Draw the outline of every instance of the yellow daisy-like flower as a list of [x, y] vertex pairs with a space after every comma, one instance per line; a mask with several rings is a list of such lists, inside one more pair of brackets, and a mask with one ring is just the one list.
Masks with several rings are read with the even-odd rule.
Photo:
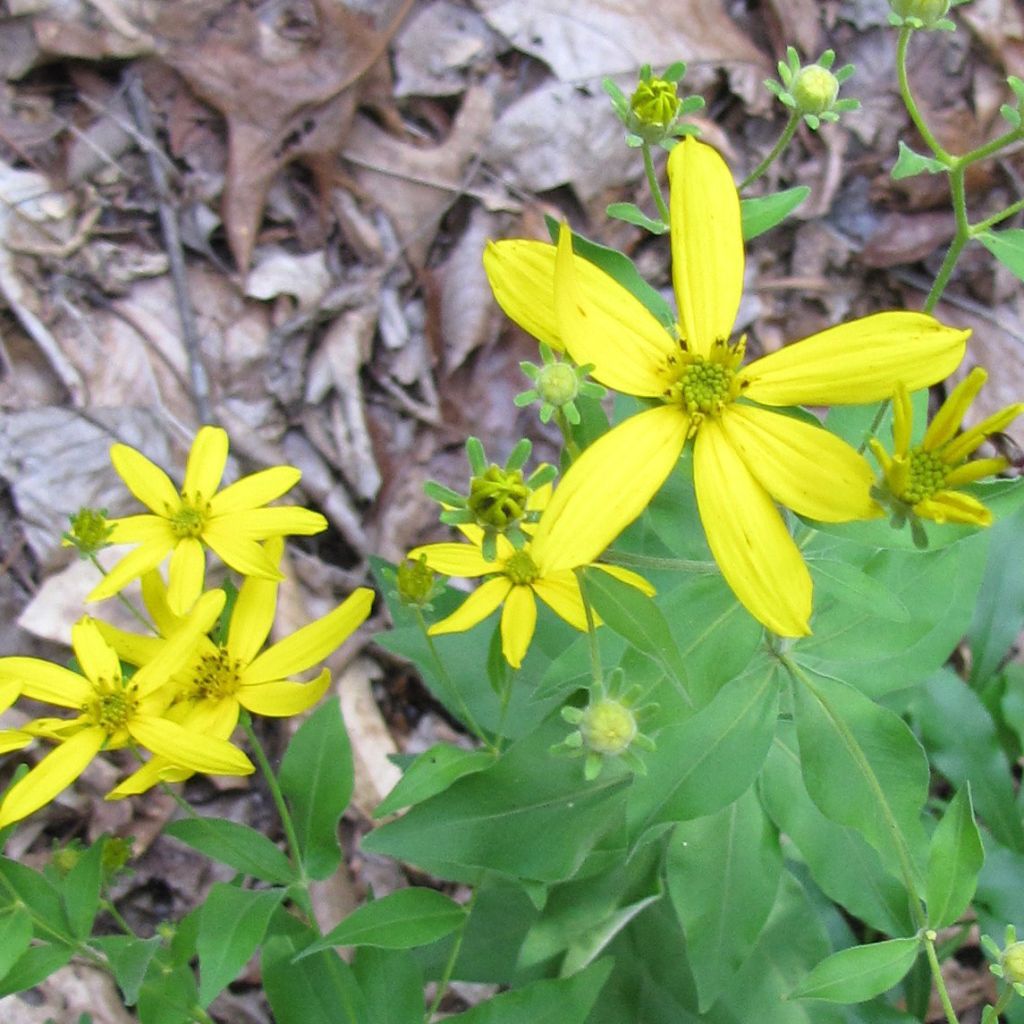
[[[304, 684], [287, 678], [308, 669], [335, 651], [367, 619], [375, 596], [370, 588], [358, 588], [337, 608], [263, 651], [276, 614], [278, 581], [248, 576], [240, 588], [223, 645], [205, 636], [199, 637], [189, 660], [175, 676], [176, 702], [167, 714], [190, 731], [225, 740], [234, 732], [241, 708], [267, 717], [288, 717], [306, 711], [322, 697], [331, 683], [330, 671], [325, 668], [315, 680]], [[144, 601], [161, 637], [141, 636], [101, 623], [103, 636], [124, 662], [144, 666], [160, 656], [181, 623], [169, 606], [167, 589], [156, 571], [144, 575], [142, 583]], [[182, 781], [193, 773], [165, 757], [155, 757], [110, 792], [111, 799], [145, 791], [159, 781]], [[266, 552], [275, 569], [279, 564], [284, 544], [278, 539], [267, 542]]]
[[961, 360], [969, 332], [945, 327], [929, 315], [904, 311], [881, 313], [832, 328], [742, 366], [745, 338], [729, 340], [742, 292], [744, 264], [739, 198], [729, 170], [715, 149], [687, 137], [672, 151], [669, 161], [673, 285], [679, 311], [678, 334], [668, 331], [634, 295], [594, 265], [572, 253], [570, 233], [563, 229], [558, 246], [521, 239], [490, 244], [483, 260], [496, 299], [510, 317], [552, 348], [565, 349], [578, 364], [593, 364], [592, 377], [610, 388], [650, 400], [655, 406], [626, 420], [592, 444], [567, 472], [534, 541], [549, 551], [549, 571], [591, 562], [645, 507], [675, 466], [688, 438], [693, 438], [694, 478], [698, 507], [712, 553], [737, 597], [756, 618], [781, 636], [808, 634], [812, 587], [810, 576], [775, 502], [811, 519], [836, 522], [878, 515], [869, 495], [872, 470], [854, 449], [824, 429], [765, 407], [870, 403], [890, 397], [899, 382], [913, 391], [947, 376]]
[[957, 488], [1000, 472], [1008, 466], [1008, 460], [1000, 456], [967, 461], [989, 435], [1003, 430], [1024, 411], [1024, 402], [1008, 406], [962, 433], [957, 433], [968, 410], [987, 378], [987, 373], [977, 366], [951, 392], [929, 425], [920, 445], [911, 446], [912, 407], [906, 387], [897, 386], [893, 409], [893, 455], [889, 454], [877, 439], [871, 438], [870, 445], [882, 468], [882, 477], [874, 493], [881, 504], [891, 512], [896, 526], [915, 516], [936, 521], [979, 526], [991, 526], [992, 512], [972, 495], [960, 492]]
[[[558, 554], [553, 545], [531, 539], [518, 551], [504, 536], [497, 536], [497, 559], [489, 562], [483, 555], [483, 530], [473, 525], [460, 526], [469, 543], [437, 543], [414, 548], [407, 557], [415, 559], [425, 556], [428, 567], [445, 575], [472, 578], [489, 577], [450, 615], [429, 627], [430, 635], [467, 631], [503, 605], [500, 625], [503, 655], [512, 667], [519, 669], [534, 634], [537, 614], [536, 599], [540, 599], [565, 621], [580, 631], [588, 630], [586, 612], [578, 580], [572, 569], [591, 563], [579, 563], [552, 568], [552, 562]], [[593, 563], [592, 567], [619, 578], [650, 596], [655, 590], [642, 576], [618, 566]], [[537, 527], [538, 532], [543, 530], [552, 502], [543, 513]]]
[[197, 602], [193, 611], [152, 661], [126, 680], [122, 674], [118, 655], [102, 636], [96, 622], [85, 617], [72, 628], [72, 646], [83, 675], [33, 657], [0, 658], [0, 680], [20, 679], [23, 696], [80, 712], [72, 719], [44, 718], [26, 724], [15, 739], [39, 736], [57, 740], [60, 744], [10, 789], [0, 804], [0, 829], [33, 813], [73, 782], [100, 750], [132, 746], [147, 749], [181, 767], [212, 774], [243, 775], [253, 772], [252, 764], [243, 752], [224, 740], [202, 735], [170, 720], [163, 714], [174, 695], [167, 683], [191, 655], [202, 634], [210, 628], [223, 607], [223, 592], [210, 592]]
[[302, 473], [292, 466], [277, 466], [249, 475], [218, 492], [228, 456], [228, 437], [223, 429], [206, 425], [199, 430], [188, 457], [183, 485], [179, 493], [166, 473], [134, 448], [119, 443], [111, 447], [111, 458], [115, 468], [132, 494], [150, 509], [150, 513], [112, 520], [111, 544], [140, 543], [139, 547], [120, 561], [87, 597], [91, 602], [111, 597], [133, 579], [158, 566], [170, 552], [169, 597], [170, 607], [179, 615], [186, 613], [202, 591], [205, 575], [205, 548], [211, 549], [229, 566], [244, 575], [280, 578], [258, 542], [277, 536], [314, 534], [326, 528], [325, 517], [302, 507], [264, 507], [296, 485]]

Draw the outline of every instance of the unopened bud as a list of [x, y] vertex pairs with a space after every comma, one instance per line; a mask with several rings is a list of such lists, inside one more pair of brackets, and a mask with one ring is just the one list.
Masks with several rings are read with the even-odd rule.
[[913, 19], [920, 23], [921, 27], [932, 28], [948, 14], [951, 4], [951, 0], [890, 0], [890, 7], [895, 14], [904, 19]]
[[801, 114], [820, 114], [830, 109], [837, 98], [839, 83], [835, 75], [827, 69], [817, 64], [812, 64], [801, 68], [792, 86], [792, 95]]

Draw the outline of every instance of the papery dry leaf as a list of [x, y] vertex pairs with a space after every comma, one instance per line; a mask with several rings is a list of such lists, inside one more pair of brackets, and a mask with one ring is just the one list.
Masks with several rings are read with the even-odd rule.
[[6, 1024], [46, 1024], [49, 1020], [70, 1024], [79, 1020], [82, 1015], [89, 1014], [93, 1024], [134, 1024], [134, 1018], [124, 1007], [112, 978], [105, 972], [85, 964], [75, 963], [62, 968], [38, 984], [32, 1002], [23, 1001], [16, 995], [0, 998], [0, 1019]]
[[769, 0], [768, 6], [777, 25], [781, 44], [779, 48], [780, 53], [786, 45], [795, 45], [805, 60], [815, 60], [820, 54], [819, 41], [821, 33], [821, 20], [823, 8], [819, 0]]
[[952, 238], [955, 231], [955, 221], [952, 212], [928, 212], [909, 214], [891, 212], [882, 217], [877, 228], [868, 239], [861, 253], [861, 260], [868, 267], [889, 267], [918, 261]]
[[389, 135], [368, 118], [357, 117], [342, 156], [355, 165], [354, 177], [361, 187], [376, 200], [389, 215], [410, 261], [416, 266], [423, 263], [444, 212], [466, 187], [465, 172], [471, 160], [478, 156], [492, 129], [493, 103], [490, 91], [481, 86], [468, 89], [448, 137], [442, 144], [427, 148], [415, 146]]
[[404, 0], [392, 23], [380, 33], [337, 0], [300, 0], [252, 5], [235, 1], [226, 6], [219, 0], [178, 0], [157, 21], [166, 60], [181, 73], [196, 93], [222, 113], [227, 123], [229, 153], [223, 201], [223, 217], [232, 254], [241, 272], [247, 271], [269, 188], [279, 171], [294, 160], [306, 161], [318, 178], [325, 196], [332, 179], [332, 159], [347, 137], [359, 99], [358, 84], [382, 54], [413, 0]]
[[331, 285], [331, 278], [323, 250], [298, 256], [279, 247], [261, 251], [258, 262], [249, 273], [246, 283], [245, 294], [251, 297], [267, 300], [283, 294], [295, 297], [298, 311], [313, 309]]
[[151, 0], [64, 0], [60, 3], [47, 2], [40, 15], [33, 20], [33, 28], [38, 47], [48, 55], [89, 60], [124, 59], [148, 55], [154, 52], [155, 42], [144, 26], [151, 20], [156, 4]]
[[646, 62], [659, 69], [679, 60], [715, 64], [752, 64], [767, 71], [765, 59], [727, 15], [721, 0], [675, 0], [671, 3], [638, 4], [631, 0], [475, 0], [476, 6], [492, 26], [508, 38], [515, 47], [545, 62], [562, 82], [573, 82], [635, 71]]
[[1024, 75], [1024, 13], [1018, 0], [975, 0], [971, 4], [956, 8], [956, 13], [989, 48], [995, 60], [1002, 66], [1006, 73], [1020, 76]]

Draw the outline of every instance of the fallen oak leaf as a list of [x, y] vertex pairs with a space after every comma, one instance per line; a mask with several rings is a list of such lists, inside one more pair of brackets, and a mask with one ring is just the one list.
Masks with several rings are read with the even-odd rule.
[[388, 26], [378, 32], [357, 13], [332, 0], [270, 0], [253, 7], [237, 0], [226, 7], [220, 0], [194, 0], [167, 6], [156, 25], [164, 60], [182, 75], [194, 92], [225, 116], [228, 138], [228, 158], [222, 212], [229, 247], [241, 273], [247, 272], [270, 186], [278, 173], [291, 162], [301, 159], [311, 170], [324, 197], [333, 183], [333, 157], [344, 144], [368, 76], [414, 2], [404, 0]]

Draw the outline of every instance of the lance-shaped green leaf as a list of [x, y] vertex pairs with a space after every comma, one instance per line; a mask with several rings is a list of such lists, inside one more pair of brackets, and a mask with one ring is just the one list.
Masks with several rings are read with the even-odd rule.
[[99, 905], [103, 850], [106, 840], [104, 836], [92, 844], [90, 848], [84, 851], [63, 880], [61, 891], [67, 917], [73, 935], [81, 941], [90, 935]]
[[161, 944], [161, 939], [157, 936], [142, 940], [130, 935], [109, 935], [92, 937], [90, 944], [105, 954], [126, 1005], [132, 1006], [137, 1003], [141, 986], [149, 965]]
[[858, 830], [880, 854], [889, 869], [918, 888], [918, 866], [923, 866], [925, 843], [921, 817], [930, 779], [927, 759], [914, 734], [897, 714], [875, 703], [851, 687], [837, 681], [813, 680], [797, 669], [794, 679], [793, 701], [804, 782], [811, 797], [827, 818]]
[[29, 947], [33, 934], [32, 920], [26, 908], [15, 905], [0, 912], [0, 978], [1, 980]]
[[401, 778], [388, 795], [374, 810], [374, 817], [384, 817], [404, 807], [415, 805], [446, 790], [461, 777], [483, 770], [494, 763], [494, 756], [487, 751], [471, 750], [440, 743], [421, 753], [405, 770]]
[[466, 909], [435, 890], [417, 887], [397, 890], [358, 908], [319, 940], [302, 951], [300, 959], [324, 949], [340, 946], [372, 946], [391, 949], [407, 949], [428, 944], [446, 936], [461, 926], [466, 918]]
[[186, 818], [167, 824], [164, 832], [202, 853], [243, 873], [268, 882], [286, 884], [296, 881], [298, 877], [287, 857], [265, 836], [246, 826], [228, 820], [209, 818]]
[[886, 991], [898, 983], [911, 968], [921, 947], [921, 941], [916, 937], [895, 939], [841, 950], [818, 964], [793, 992], [790, 998], [811, 998], [843, 1003], [862, 1002]]
[[805, 201], [811, 190], [806, 186], [798, 186], [778, 192], [758, 197], [741, 199], [741, 221], [743, 238], [748, 241], [766, 232], [784, 220], [788, 215]]
[[989, 230], [982, 233], [976, 237], [996, 259], [1010, 270], [1019, 278], [1024, 279], [1024, 229], [1017, 228], [999, 231]]
[[755, 946], [772, 909], [782, 870], [782, 859], [777, 832], [767, 820], [754, 790], [750, 789], [737, 800], [714, 815], [677, 825], [668, 849], [666, 869], [670, 896], [686, 935], [686, 954], [698, 988], [700, 1012], [705, 1014], [727, 988]]
[[984, 862], [984, 853], [979, 832], [975, 823], [968, 785], [957, 793], [932, 836], [929, 851], [926, 885], [926, 899], [929, 927], [939, 929], [953, 924], [967, 908], [974, 894], [979, 873]]
[[352, 971], [365, 998], [369, 1015], [367, 1024], [423, 1024], [424, 1016], [423, 973], [413, 954], [403, 950], [387, 950], [369, 946], [359, 948], [352, 965]]
[[338, 699], [326, 700], [303, 724], [290, 742], [282, 762], [279, 775], [281, 788], [290, 803], [301, 858], [310, 877], [323, 880], [340, 865], [341, 853], [338, 837], [338, 823], [351, 797], [354, 777], [351, 748], [342, 718]]
[[13, 993], [31, 989], [70, 961], [74, 953], [74, 947], [56, 944], [42, 944], [33, 946], [23, 951], [0, 981], [0, 999]]

